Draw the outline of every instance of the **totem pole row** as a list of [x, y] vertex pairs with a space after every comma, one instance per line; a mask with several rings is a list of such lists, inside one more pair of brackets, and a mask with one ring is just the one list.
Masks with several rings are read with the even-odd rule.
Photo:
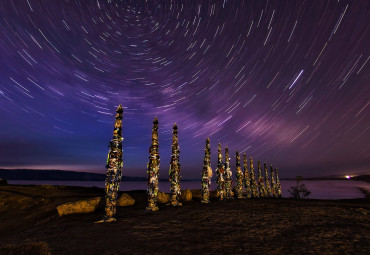
[[251, 198], [251, 197], [255, 198], [264, 197], [274, 197], [281, 198], [281, 187], [278, 175], [278, 171], [276, 167], [274, 172], [272, 165], [270, 166], [271, 184], [270, 179], [266, 163], [264, 163], [265, 180], [263, 177], [262, 171], [260, 165], [260, 161], [258, 161], [258, 186], [255, 178], [255, 174], [252, 157], [250, 157], [250, 170], [248, 170], [247, 159], [245, 152], [244, 155], [244, 183], [245, 191], [244, 193], [246, 198]]
[[[264, 163], [265, 178], [264, 179], [259, 160], [258, 162], [258, 178], [256, 182], [252, 156], [250, 159], [250, 171], [248, 167], [247, 157], [245, 152], [243, 156], [244, 161], [243, 166], [243, 170], [242, 172], [240, 161], [240, 155], [238, 151], [236, 153], [236, 179], [235, 194], [237, 198], [241, 199], [245, 198], [272, 197], [281, 197], [281, 187], [278, 175], [277, 169], [273, 170], [272, 165], [270, 166], [271, 170], [271, 184], [270, 179], [266, 164]], [[221, 145], [219, 142], [218, 147], [218, 162], [216, 171], [217, 177], [217, 191], [219, 200], [229, 199], [233, 199], [232, 188], [232, 173], [230, 169], [230, 161], [228, 147], [225, 148], [225, 163], [223, 162]], [[207, 139], [206, 146], [209, 146], [209, 139]], [[202, 186], [202, 195], [203, 193], [203, 184]], [[204, 194], [207, 194], [206, 189]], [[203, 173], [202, 178], [204, 178]]]
[[[114, 126], [113, 137], [109, 145], [110, 149], [108, 154], [106, 167], [107, 169], [105, 185], [105, 202], [106, 200], [105, 214], [102, 220], [97, 222], [110, 222], [115, 221], [116, 210], [119, 187], [122, 175], [123, 158], [122, 149], [122, 118], [123, 110], [120, 104], [116, 111], [115, 124]], [[244, 173], [242, 171], [240, 163], [240, 155], [236, 151], [236, 194], [237, 198], [266, 197], [281, 197], [281, 187], [278, 175], [277, 169], [273, 170], [272, 165], [270, 166], [271, 180], [271, 185], [266, 165], [264, 162], [265, 182], [260, 165], [260, 161], [258, 161], [258, 186], [256, 182], [252, 158], [250, 158], [250, 170], [248, 170], [247, 159], [246, 154], [243, 155], [244, 161], [243, 167]], [[152, 142], [149, 151], [149, 161], [147, 167], [148, 180], [147, 178], [148, 187], [147, 191], [148, 197], [148, 202], [147, 211], [158, 211], [157, 203], [158, 191], [160, 158], [159, 154], [158, 131], [158, 120], [156, 116], [153, 122], [152, 137]], [[178, 129], [176, 123], [173, 127], [172, 152], [169, 173], [169, 180], [171, 184], [170, 205], [175, 206], [181, 206], [180, 200], [181, 190], [180, 191], [181, 169], [179, 159]], [[220, 200], [233, 198], [232, 185], [232, 172], [230, 168], [230, 160], [228, 148], [225, 148], [225, 162], [223, 162], [221, 144], [218, 144], [217, 185], [217, 189]], [[210, 159], [211, 153], [209, 137], [206, 141], [205, 153], [201, 178], [201, 203], [209, 203], [212, 172]]]
[[[271, 164], [271, 183], [265, 162], [264, 165], [265, 178], [264, 179], [259, 160], [258, 163], [258, 182], [256, 182], [255, 174], [252, 157], [250, 157], [250, 170], [248, 170], [247, 155], [243, 155], [244, 162], [243, 166], [244, 172], [242, 171], [240, 161], [240, 154], [236, 151], [236, 196], [240, 199], [244, 198], [273, 197], [281, 197], [281, 188], [277, 170], [274, 172]], [[158, 189], [159, 163], [158, 130], [158, 121], [156, 117], [153, 122], [152, 143], [149, 150], [150, 154], [148, 166], [148, 202], [147, 211], [158, 211], [157, 203]], [[169, 180], [171, 184], [170, 203], [173, 206], [181, 206], [179, 199], [181, 194], [180, 183], [181, 176], [180, 175], [179, 150], [177, 125], [175, 124], [173, 128], [172, 152], [169, 173]], [[220, 200], [227, 199], [233, 199], [232, 184], [232, 172], [230, 166], [230, 160], [228, 148], [225, 148], [225, 162], [223, 164], [221, 144], [218, 144], [218, 163], [216, 172], [217, 174], [217, 189]], [[202, 173], [201, 174], [201, 203], [205, 204], [210, 202], [211, 179], [213, 173], [211, 167], [211, 151], [209, 137], [206, 142]]]

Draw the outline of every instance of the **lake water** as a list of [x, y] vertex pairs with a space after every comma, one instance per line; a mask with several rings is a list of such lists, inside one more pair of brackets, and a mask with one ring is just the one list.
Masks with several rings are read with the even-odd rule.
[[[366, 196], [357, 188], [361, 187], [370, 191], [370, 183], [360, 182], [362, 181], [344, 180], [324, 180], [318, 181], [308, 180], [301, 182], [306, 185], [307, 189], [311, 191], [310, 199], [344, 199], [363, 198]], [[8, 180], [8, 184], [33, 185], [43, 185], [43, 184], [72, 186], [94, 187], [104, 188], [105, 184], [104, 181], [49, 181], [45, 180], [41, 181], [29, 180]], [[137, 190], [146, 190], [147, 186], [146, 182], [128, 182], [121, 182], [120, 187], [120, 191]], [[288, 191], [289, 188], [296, 185], [296, 181], [292, 180], [281, 180], [282, 190], [282, 197], [289, 197], [290, 195]], [[201, 186], [200, 182], [189, 181], [181, 182], [181, 189], [200, 189]], [[168, 192], [170, 191], [170, 182], [160, 182], [159, 187], [161, 191]], [[211, 186], [212, 190], [216, 189], [217, 184], [214, 181]]]

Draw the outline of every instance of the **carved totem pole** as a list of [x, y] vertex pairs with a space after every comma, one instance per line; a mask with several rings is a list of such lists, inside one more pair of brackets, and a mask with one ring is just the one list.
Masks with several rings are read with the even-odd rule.
[[260, 161], [258, 161], [258, 186], [260, 194], [260, 197], [266, 197], [267, 195], [264, 183], [264, 179], [262, 173], [262, 171], [260, 165]]
[[222, 152], [221, 145], [219, 142], [218, 147], [218, 156], [217, 175], [217, 189], [219, 194], [219, 198], [220, 200], [224, 200], [225, 198], [225, 176], [225, 171], [222, 156]]
[[174, 206], [180, 206], [182, 205], [179, 201], [181, 193], [180, 186], [180, 180], [181, 178], [180, 173], [181, 169], [180, 166], [179, 157], [180, 149], [179, 151], [177, 124], [176, 126], [176, 122], [173, 127], [173, 132], [172, 149], [172, 153], [170, 165], [169, 176], [169, 180], [171, 184], [171, 189], [170, 187], [171, 195], [171, 205]]
[[275, 168], [276, 182], [276, 189], [277, 197], [280, 198], [281, 198], [282, 193], [281, 188], [280, 180], [279, 179], [278, 172], [277, 168]]
[[243, 195], [243, 185], [244, 187], [243, 180], [244, 178], [243, 173], [241, 169], [240, 162], [240, 156], [238, 151], [236, 151], [236, 195], [238, 199], [240, 199], [244, 198]]
[[245, 195], [247, 198], [251, 198], [252, 194], [251, 185], [251, 179], [250, 174], [248, 168], [247, 161], [247, 157], [245, 152], [243, 155], [243, 163], [244, 177]]
[[150, 153], [147, 174], [148, 172], [148, 188], [147, 192], [148, 196], [148, 205], [146, 208], [147, 211], [156, 211], [159, 209], [156, 204], [157, 200], [158, 192], [159, 172], [160, 160], [159, 152], [158, 135], [158, 120], [156, 116], [153, 122], [152, 137], [152, 143], [149, 150]]
[[120, 104], [116, 111], [117, 113], [115, 118], [115, 122], [113, 134], [113, 138], [110, 142], [110, 148], [107, 159], [107, 163], [106, 167], [107, 169], [105, 185], [105, 190], [106, 194], [105, 198], [106, 204], [105, 210], [105, 214], [101, 222], [109, 222], [116, 221], [115, 216], [116, 214], [117, 198], [119, 190], [119, 185], [121, 180], [122, 174], [122, 169], [123, 163], [122, 156], [123, 158], [122, 147], [122, 116], [123, 110]]
[[273, 197], [277, 197], [276, 179], [275, 177], [274, 170], [272, 166], [272, 164], [270, 165], [271, 181], [271, 187], [272, 195]]
[[254, 198], [258, 198], [259, 196], [258, 188], [257, 185], [255, 177], [255, 173], [253, 164], [253, 160], [251, 156], [250, 159], [250, 163], [251, 179], [251, 183], [252, 195]]
[[265, 180], [266, 188], [267, 197], [271, 197], [273, 196], [272, 194], [272, 190], [269, 178], [269, 174], [268, 172], [266, 163], [264, 161]]
[[226, 195], [226, 199], [233, 199], [232, 190], [232, 173], [230, 167], [230, 160], [229, 156], [228, 147], [225, 147], [225, 183]]
[[210, 158], [211, 151], [210, 146], [210, 142], [209, 138], [207, 138], [206, 143], [204, 160], [201, 183], [202, 187], [201, 194], [202, 198], [201, 199], [201, 203], [209, 203], [209, 195], [211, 183], [212, 172]]

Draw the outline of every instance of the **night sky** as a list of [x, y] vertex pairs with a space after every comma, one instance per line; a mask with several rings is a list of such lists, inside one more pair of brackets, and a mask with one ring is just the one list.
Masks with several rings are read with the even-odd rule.
[[279, 168], [280, 177], [309, 176], [370, 172], [370, 91], [370, 1], [323, 1], [284, 0], [264, 1], [194, 1], [122, 1], [118, 0], [78, 1], [3, 0], [0, 7], [0, 168], [64, 169], [104, 173], [109, 142], [112, 137], [115, 111], [119, 103], [124, 107], [123, 122], [123, 174], [130, 176], [145, 176], [151, 137], [152, 121], [156, 115], [159, 121], [160, 178], [168, 177], [173, 125], [176, 121], [179, 129], [180, 159], [183, 178], [200, 178], [203, 162], [205, 142], [208, 136], [211, 142], [213, 170], [217, 165], [217, 142], [229, 147], [232, 168], [235, 164], [235, 150]]

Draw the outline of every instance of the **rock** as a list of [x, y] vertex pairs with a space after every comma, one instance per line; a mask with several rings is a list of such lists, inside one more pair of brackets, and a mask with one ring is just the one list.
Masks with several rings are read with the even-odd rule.
[[66, 203], [61, 205], [57, 206], [57, 210], [60, 217], [61, 216], [70, 214], [89, 213], [94, 212], [97, 208], [101, 200], [102, 199], [100, 197], [92, 198], [92, 199], [85, 200], [81, 200], [79, 201]]
[[193, 189], [191, 190], [192, 194], [192, 198], [201, 199], [201, 189]]
[[157, 202], [160, 203], [164, 204], [170, 202], [170, 194], [169, 194], [159, 191], [158, 194], [157, 198]]
[[[194, 200], [194, 198], [197, 199], [201, 199], [201, 189], [192, 189], [194, 190], [190, 190], [192, 191], [192, 196]], [[213, 191], [210, 191], [209, 197], [212, 198], [218, 198], [219, 196], [219, 194], [217, 190]]]
[[117, 202], [117, 206], [123, 207], [126, 206], [130, 206], [134, 205], [135, 201], [136, 200], [132, 198], [129, 194], [125, 193], [124, 193], [118, 198]]
[[185, 189], [187, 190], [181, 190], [180, 200], [186, 202], [191, 201], [192, 199], [192, 191], [189, 189]]
[[8, 184], [7, 180], [6, 180], [2, 178], [0, 178], [0, 185], [7, 185]]

